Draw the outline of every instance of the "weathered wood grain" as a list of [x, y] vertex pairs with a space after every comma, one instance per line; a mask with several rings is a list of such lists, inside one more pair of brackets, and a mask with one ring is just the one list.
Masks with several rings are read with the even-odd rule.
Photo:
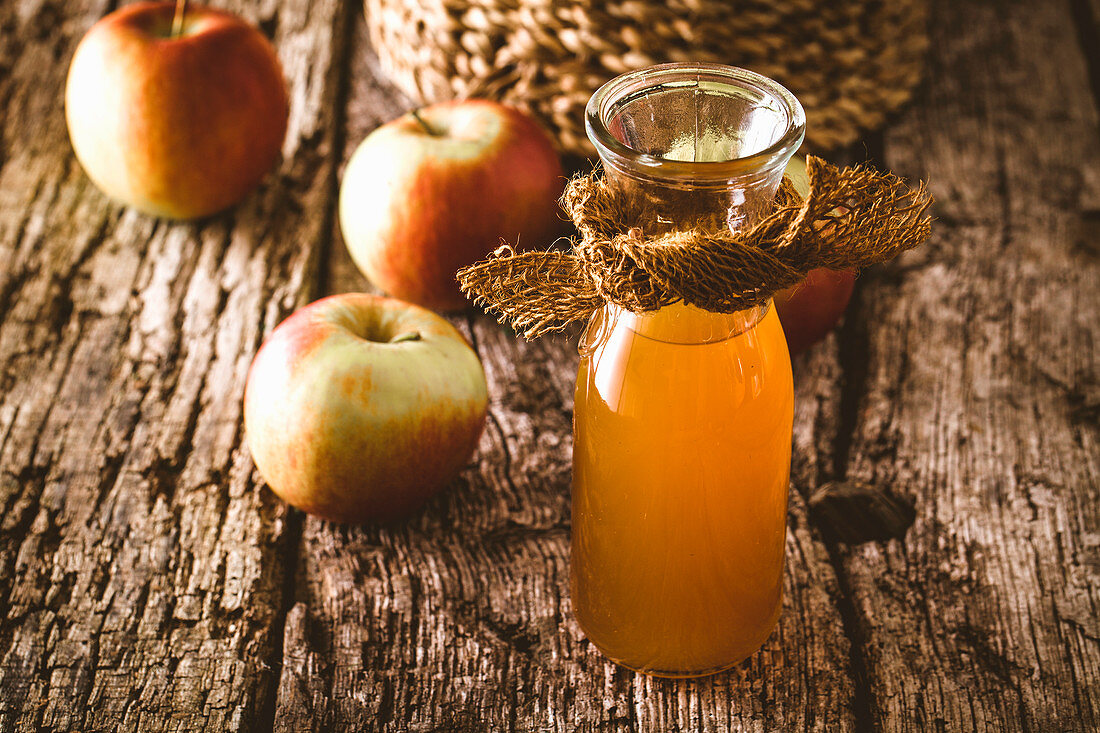
[[849, 462], [851, 476], [899, 486], [916, 493], [920, 513], [904, 544], [869, 545], [843, 552], [843, 581], [852, 593], [869, 674], [871, 706], [877, 724], [886, 730], [1094, 731], [1100, 728], [1100, 460], [1096, 385], [1100, 383], [1100, 268], [1096, 219], [1100, 206], [1100, 124], [1068, 3], [937, 2], [933, 30], [933, 53], [925, 90], [885, 137], [885, 163], [906, 175], [927, 177], [938, 200], [934, 242], [865, 283], [858, 327], [870, 346]]
[[263, 333], [301, 300], [314, 279], [334, 183], [333, 152], [345, 6], [336, 1], [221, 3], [258, 23], [274, 38], [291, 88], [291, 118], [282, 165], [257, 193], [231, 212], [197, 224], [169, 224], [112, 205], [92, 186], [71, 154], [62, 108], [64, 78], [74, 45], [109, 3], [25, 1], [0, 5], [0, 400], [0, 731], [242, 730], [270, 726], [274, 697], [273, 666], [279, 664], [288, 512], [259, 482], [241, 442], [241, 398], [246, 370]]
[[[569, 460], [575, 341], [562, 337], [524, 344], [483, 316], [455, 317], [486, 363], [492, 416], [475, 461], [453, 486], [408, 523], [341, 528], [289, 511], [262, 486], [241, 443], [240, 400], [246, 368], [264, 332], [314, 293], [364, 289], [333, 223], [337, 168], [367, 131], [409, 107], [381, 78], [366, 43], [359, 2], [225, 2], [273, 35], [292, 88], [292, 116], [281, 168], [240, 208], [196, 225], [169, 225], [111, 205], [87, 182], [68, 146], [61, 106], [64, 72], [76, 41], [111, 3], [22, 0], [0, 4], [0, 730], [384, 730], [388, 731], [1093, 730], [1100, 728], [1100, 371], [1097, 367], [1100, 264], [1099, 7], [1096, 0], [935, 2], [928, 80], [915, 101], [869, 152], [904, 175], [929, 179], [938, 200], [936, 237], [928, 248], [865, 275], [843, 329], [796, 362], [795, 452], [784, 613], [778, 631], [752, 660], [730, 673], [695, 681], [658, 681], [615, 668], [593, 652], [573, 622], [568, 604]], [[809, 523], [804, 500], [819, 484], [848, 476], [914, 494], [919, 516], [904, 540], [848, 547], [827, 540]]]

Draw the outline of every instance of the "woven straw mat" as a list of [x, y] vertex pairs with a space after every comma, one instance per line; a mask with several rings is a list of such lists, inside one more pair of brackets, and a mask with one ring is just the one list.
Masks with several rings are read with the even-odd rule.
[[591, 156], [594, 152], [584, 133], [583, 111], [589, 97], [604, 81], [624, 72], [664, 62], [717, 62], [749, 68], [785, 84], [800, 100], [807, 111], [807, 148], [820, 151], [841, 147], [878, 126], [908, 99], [921, 74], [927, 41], [925, 3], [921, 0], [725, 0], [673, 0], [663, 3], [634, 0], [364, 0], [371, 39], [386, 72], [410, 96], [422, 104], [472, 96], [498, 99], [529, 110], [556, 133], [563, 151]]

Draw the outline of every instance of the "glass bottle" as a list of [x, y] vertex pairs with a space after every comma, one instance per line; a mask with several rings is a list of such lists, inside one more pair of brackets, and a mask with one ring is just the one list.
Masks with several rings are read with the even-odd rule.
[[[719, 315], [679, 303], [652, 312], [632, 313], [611, 305], [594, 314], [581, 340], [574, 417], [571, 590], [574, 613], [586, 636], [612, 661], [644, 673], [670, 677], [706, 675], [731, 667], [753, 653], [771, 633], [780, 613], [793, 412], [792, 376], [786, 341], [771, 302], [739, 312]], [[804, 137], [804, 112], [791, 93], [770, 79], [742, 69], [710, 64], [669, 64], [624, 74], [601, 87], [587, 104], [586, 125], [610, 184], [638, 199], [638, 219], [623, 224], [653, 235], [697, 224], [723, 222], [734, 231], [751, 226], [770, 210], [786, 164]]]

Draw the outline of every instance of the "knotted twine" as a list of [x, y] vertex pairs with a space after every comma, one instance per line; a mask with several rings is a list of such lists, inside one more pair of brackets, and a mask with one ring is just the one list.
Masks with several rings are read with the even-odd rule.
[[807, 160], [809, 192], [803, 201], [786, 178], [777, 196], [774, 211], [746, 231], [734, 232], [711, 216], [691, 228], [650, 236], [630, 222], [645, 221], [646, 200], [636, 193], [609, 185], [596, 171], [574, 178], [567, 186], [560, 202], [581, 236], [571, 240], [572, 251], [518, 251], [505, 243], [485, 260], [457, 272], [463, 293], [528, 339], [565, 328], [569, 323], [586, 320], [595, 310], [611, 303], [634, 312], [652, 311], [678, 301], [713, 312], [731, 313], [764, 303], [777, 292], [800, 283], [811, 269], [856, 270], [891, 258], [926, 241], [932, 226], [927, 212], [932, 200], [922, 181], [915, 190], [893, 174], [861, 166], [839, 168], [811, 155]]

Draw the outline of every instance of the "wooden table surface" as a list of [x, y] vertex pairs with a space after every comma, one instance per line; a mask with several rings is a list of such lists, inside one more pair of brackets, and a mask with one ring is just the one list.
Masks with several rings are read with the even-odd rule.
[[[333, 215], [340, 171], [354, 145], [375, 126], [410, 107], [376, 70], [358, 2], [289, 0], [221, 2], [260, 24], [276, 43], [293, 94], [289, 129], [279, 172], [235, 210], [197, 224], [172, 224], [111, 204], [91, 184], [70, 152], [61, 96], [69, 59], [80, 36], [115, 4], [88, 0], [6, 0], [0, 4], [0, 731], [456, 731], [889, 730], [1097, 731], [1100, 725], [1100, 67], [1097, 0], [935, 2], [926, 82], [887, 129], [833, 159], [865, 158], [931, 184], [938, 220], [929, 245], [863, 276], [841, 329], [795, 363], [797, 399], [784, 610], [777, 630], [759, 653], [730, 673], [693, 681], [654, 680], [611, 666], [585, 641], [571, 615], [567, 598], [571, 416], [576, 344], [563, 336], [525, 344], [480, 314], [455, 319], [481, 353], [490, 385], [492, 413], [473, 466], [422, 513], [396, 526], [339, 527], [289, 510], [264, 487], [242, 442], [241, 398], [248, 366], [264, 335], [297, 306], [325, 293], [366, 288], [345, 253]], [[858, 478], [915, 497], [918, 517], [904, 539], [849, 546], [832, 540], [807, 514], [806, 499], [823, 481]]]

